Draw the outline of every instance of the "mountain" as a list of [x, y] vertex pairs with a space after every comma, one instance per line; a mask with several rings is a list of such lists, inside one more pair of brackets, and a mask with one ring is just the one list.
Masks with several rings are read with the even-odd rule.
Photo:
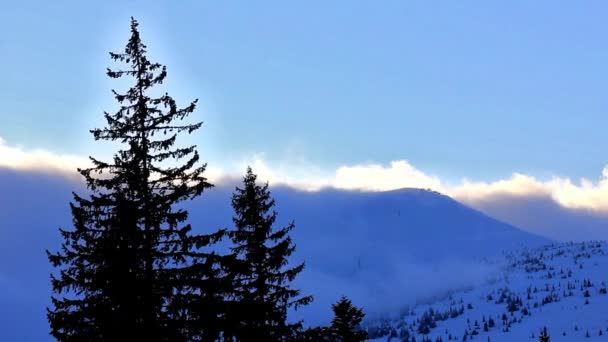
[[[295, 313], [294, 317], [305, 318], [308, 324], [325, 324], [330, 316], [330, 305], [343, 294], [352, 298], [355, 304], [365, 308], [370, 318], [389, 312], [397, 312], [406, 304], [438, 296], [450, 290], [470, 287], [482, 283], [498, 270], [498, 266], [479, 261], [515, 248], [545, 244], [547, 240], [502, 223], [463, 205], [446, 196], [426, 190], [408, 189], [386, 192], [343, 191], [331, 189], [314, 192], [305, 192], [283, 187], [272, 187], [279, 214], [278, 225], [295, 219], [296, 227], [292, 234], [298, 249], [292, 262], [306, 261], [306, 268], [297, 282], [304, 294], [313, 294], [316, 300], [312, 305]], [[50, 175], [0, 170], [0, 204], [0, 259], [0, 341], [49, 341], [45, 307], [49, 304], [51, 295], [49, 277], [52, 270], [46, 258], [45, 249], [56, 250], [60, 243], [58, 227], [71, 227], [68, 202], [71, 198], [71, 191], [84, 192], [80, 184]], [[232, 211], [230, 205], [231, 185], [218, 185], [187, 206], [191, 212], [190, 219], [195, 230], [208, 231], [232, 225]]]
[[430, 303], [412, 306], [396, 319], [370, 322], [368, 326], [373, 342], [419, 341], [488, 341], [497, 342], [520, 341], [538, 341], [540, 332], [546, 329], [551, 341], [570, 341], [605, 340], [608, 336], [608, 291], [606, 275], [608, 271], [608, 245], [600, 240], [591, 242], [553, 244], [533, 249], [507, 253], [505, 256], [508, 262], [495, 277], [486, 283], [469, 290], [455, 292], [443, 299]]
[[[330, 318], [329, 305], [343, 294], [351, 297], [356, 304], [362, 305], [371, 316], [397, 311], [407, 303], [433, 297], [452, 289], [466, 287], [481, 283], [496, 270], [497, 266], [479, 262], [484, 258], [498, 256], [503, 252], [525, 247], [539, 246], [549, 241], [487, 216], [437, 192], [420, 189], [406, 189], [384, 192], [368, 192], [327, 189], [316, 192], [306, 192], [284, 187], [272, 188], [276, 200], [280, 224], [293, 219], [297, 225], [292, 234], [298, 248], [293, 261], [306, 261], [306, 269], [297, 282], [305, 292], [315, 295], [315, 303], [297, 314], [313, 324], [321, 324]], [[231, 214], [229, 205], [230, 187], [221, 187], [212, 191], [190, 207], [192, 220], [198, 228], [226, 226], [230, 222]]]
[[[316, 192], [306, 192], [284, 187], [272, 188], [277, 204], [280, 224], [295, 219], [294, 238], [298, 244], [298, 249], [309, 264], [329, 269], [334, 263], [342, 268], [346, 266], [338, 258], [338, 253], [365, 262], [387, 253], [393, 253], [401, 259], [424, 261], [436, 261], [448, 258], [472, 258], [494, 255], [502, 251], [524, 246], [546, 243], [547, 239], [525, 232], [511, 225], [498, 221], [451, 198], [434, 191], [419, 189], [404, 189], [382, 192], [369, 192], [328, 189]], [[231, 188], [221, 187], [213, 190], [189, 207], [192, 220], [199, 229], [222, 227], [231, 224], [230, 193]], [[324, 259], [318, 261], [317, 255]]]

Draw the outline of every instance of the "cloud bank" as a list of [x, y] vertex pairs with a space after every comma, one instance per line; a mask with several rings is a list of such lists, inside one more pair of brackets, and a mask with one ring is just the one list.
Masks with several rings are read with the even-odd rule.
[[[288, 163], [268, 163], [262, 155], [255, 155], [250, 158], [219, 167], [210, 166], [206, 175], [215, 184], [227, 184], [239, 180], [247, 165], [251, 166], [261, 179], [276, 185], [286, 186], [305, 191], [317, 191], [326, 188], [367, 191], [386, 191], [403, 188], [421, 188], [439, 191], [488, 214], [520, 227], [549, 237], [563, 239], [577, 239], [578, 233], [584, 238], [591, 236], [608, 237], [608, 229], [601, 228], [608, 219], [608, 166], [603, 169], [597, 179], [585, 179], [575, 180], [562, 176], [554, 176], [548, 179], [541, 179], [521, 173], [513, 173], [510, 177], [491, 181], [463, 179], [455, 183], [445, 182], [439, 177], [420, 170], [406, 160], [393, 161], [386, 165], [371, 163], [342, 166], [328, 172], [322, 172], [318, 166], [300, 162], [296, 165]], [[17, 171], [21, 170], [55, 174], [78, 179], [75, 173], [76, 168], [89, 166], [88, 157], [58, 154], [42, 149], [28, 149], [10, 145], [0, 138], [0, 166]], [[579, 225], [575, 233], [564, 233], [569, 229], [566, 225]], [[580, 217], [594, 217], [594, 222], [580, 222]], [[563, 230], [564, 234], [551, 234], [551, 226], [555, 226], [554, 230]], [[541, 210], [533, 215], [528, 215], [531, 207]], [[600, 234], [582, 234], [600, 230]], [[559, 215], [568, 214], [567, 219]], [[556, 221], [554, 217], [564, 218]]]
[[69, 177], [74, 177], [77, 167], [85, 167], [90, 165], [89, 159], [85, 157], [70, 155], [64, 155], [58, 154], [42, 149], [28, 149], [18, 146], [11, 146], [0, 136], [0, 167], [15, 170], [19, 170], [50, 173], [54, 173]]
[[608, 166], [604, 168], [597, 180], [582, 178], [578, 182], [566, 177], [555, 176], [547, 180], [543, 180], [520, 173], [513, 173], [509, 178], [492, 181], [475, 181], [467, 179], [463, 179], [456, 184], [449, 184], [443, 181], [437, 176], [428, 174], [418, 169], [406, 160], [391, 161], [388, 166], [372, 163], [350, 166], [342, 166], [335, 170], [331, 176], [313, 179], [296, 179], [283, 172], [277, 172], [262, 160], [255, 158], [248, 163], [259, 172], [261, 178], [266, 179], [272, 183], [290, 186], [307, 191], [314, 191], [327, 187], [349, 190], [378, 191], [386, 191], [409, 187], [431, 189], [441, 192], [471, 205], [475, 205], [495, 196], [526, 197], [548, 197], [563, 207], [571, 209], [580, 209], [601, 212], [608, 212]]

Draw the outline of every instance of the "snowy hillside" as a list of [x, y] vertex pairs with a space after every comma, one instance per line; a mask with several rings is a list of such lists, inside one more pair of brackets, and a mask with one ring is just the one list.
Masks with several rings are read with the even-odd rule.
[[546, 327], [552, 341], [608, 340], [608, 297], [607, 293], [608, 271], [608, 245], [604, 242], [555, 244], [540, 248], [504, 255], [509, 262], [498, 275], [485, 284], [466, 291], [456, 292], [430, 304], [419, 304], [404, 310], [398, 319], [373, 322], [369, 327], [375, 341], [482, 341], [537, 341], [541, 330]]
[[[328, 189], [317, 192], [306, 192], [280, 187], [272, 190], [277, 202], [280, 223], [295, 220], [296, 228], [293, 232], [299, 254], [306, 259], [307, 264], [329, 269], [335, 263], [342, 271], [346, 265], [356, 268], [379, 258], [385, 265], [387, 252], [399, 258], [429, 261], [436, 261], [448, 258], [474, 258], [499, 254], [503, 251], [548, 242], [548, 240], [523, 231], [511, 225], [498, 221], [437, 192], [421, 189], [405, 189], [382, 192], [365, 192]], [[230, 187], [221, 187], [209, 192], [190, 208], [194, 229], [214, 228], [231, 224]], [[340, 253], [335, 253], [336, 246], [340, 246]], [[349, 260], [339, 260], [343, 257]]]
[[[480, 263], [480, 259], [525, 246], [539, 246], [549, 241], [487, 216], [437, 192], [420, 189], [405, 189], [383, 192], [365, 192], [328, 189], [317, 192], [303, 192], [288, 188], [272, 188], [276, 200], [280, 224], [295, 219], [296, 227], [292, 234], [297, 247], [293, 262], [306, 261], [306, 269], [297, 280], [298, 286], [315, 297], [314, 305], [301, 309], [297, 314], [310, 324], [326, 324], [331, 317], [329, 306], [342, 295], [347, 295], [356, 303], [364, 307], [369, 316], [397, 311], [403, 304], [441, 294], [448, 290], [476, 285], [495, 272], [497, 266]], [[194, 229], [214, 228], [231, 223], [232, 214], [229, 205], [231, 187], [221, 187], [209, 192], [190, 209]]]

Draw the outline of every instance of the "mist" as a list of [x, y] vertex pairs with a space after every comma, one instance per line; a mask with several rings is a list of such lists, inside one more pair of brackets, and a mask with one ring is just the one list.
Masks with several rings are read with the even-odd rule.
[[608, 213], [596, 210], [567, 208], [563, 207], [548, 195], [536, 195], [520, 196], [504, 194], [496, 194], [485, 198], [467, 203], [495, 218], [511, 224], [529, 232], [557, 240], [566, 241], [604, 240], [608, 239]]

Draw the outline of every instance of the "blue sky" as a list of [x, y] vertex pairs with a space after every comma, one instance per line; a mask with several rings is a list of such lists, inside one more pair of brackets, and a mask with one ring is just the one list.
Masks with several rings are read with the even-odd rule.
[[605, 2], [488, 1], [308, 1], [299, 3], [278, 1], [83, 2], [14, 1], [0, 3], [0, 45], [3, 81], [0, 85], [0, 136], [10, 144], [70, 154], [84, 155], [108, 152], [106, 145], [95, 144], [86, 130], [101, 124], [102, 111], [115, 109], [109, 90], [120, 85], [106, 78], [103, 71], [111, 64], [106, 52], [120, 50], [128, 37], [129, 16], [136, 16], [153, 59], [169, 66], [166, 90], [184, 104], [195, 97], [201, 100], [195, 117], [207, 123], [195, 138], [210, 165], [221, 165], [259, 153], [270, 163], [311, 163], [325, 170], [369, 162], [385, 164], [403, 158], [425, 171], [450, 179], [471, 178], [489, 180], [507, 176], [516, 171], [539, 177], [554, 175], [597, 178], [607, 161], [605, 130], [608, 125], [608, 53], [606, 17], [608, 6]]
[[[87, 130], [102, 125], [102, 112], [117, 109], [109, 89], [125, 86], [105, 77], [105, 68], [112, 65], [107, 52], [122, 50], [129, 34], [129, 16], [137, 17], [152, 59], [168, 65], [169, 74], [165, 89], [184, 105], [196, 97], [201, 101], [194, 118], [206, 121], [204, 127], [193, 137], [209, 166], [228, 171], [235, 160], [263, 160], [253, 168], [284, 184], [310, 188], [332, 186], [341, 189], [390, 190], [410, 186], [435, 189], [494, 217], [540, 235], [561, 239], [606, 239], [608, 216], [608, 154], [606, 135], [608, 124], [608, 2], [602, 1], [413, 1], [200, 1], [0, 1], [0, 202], [5, 210], [0, 210], [0, 234], [0, 255], [10, 262], [0, 263], [0, 288], [8, 288], [0, 306], [0, 318], [11, 317], [9, 329], [0, 329], [0, 336], [21, 336], [26, 325], [33, 341], [42, 341], [48, 330], [42, 303], [49, 301], [48, 278], [50, 268], [43, 251], [58, 240], [56, 227], [69, 225], [69, 193], [82, 183], [67, 182], [53, 172], [72, 176], [86, 155], [106, 156], [114, 147], [94, 142]], [[319, 173], [302, 180], [297, 177], [318, 169]], [[52, 176], [29, 172], [50, 169]]]

